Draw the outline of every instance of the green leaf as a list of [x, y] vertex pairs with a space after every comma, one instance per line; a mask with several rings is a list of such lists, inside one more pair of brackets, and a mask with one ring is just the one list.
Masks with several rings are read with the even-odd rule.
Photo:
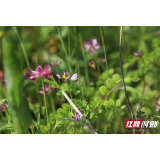
[[108, 71], [107, 70], [101, 74], [101, 78], [102, 80], [106, 80], [108, 77]]
[[80, 93], [82, 91], [78, 90], [75, 92], [76, 95]]
[[120, 107], [121, 103], [122, 102], [118, 99], [116, 102], [116, 107]]
[[140, 99], [144, 99], [145, 98], [143, 94], [140, 92], [138, 94], [138, 98]]
[[3, 65], [5, 74], [6, 86], [7, 101], [8, 101], [11, 112], [11, 115], [13, 123], [14, 133], [28, 133], [28, 129], [31, 123], [31, 117], [27, 100], [22, 96], [23, 87], [24, 81], [23, 76], [23, 72], [20, 64], [20, 60], [19, 60], [14, 52], [13, 53], [14, 49], [12, 48], [11, 50], [11, 43], [10, 45], [4, 37], [2, 42], [3, 50]]
[[46, 126], [44, 125], [40, 125], [40, 129], [44, 134], [46, 131]]
[[115, 86], [115, 83], [113, 79], [112, 78], [108, 78], [106, 81], [106, 83], [107, 87], [112, 88]]
[[109, 91], [108, 91], [106, 86], [102, 86], [99, 88], [99, 92], [103, 95], [107, 95]]
[[37, 118], [37, 126], [39, 129], [40, 123], [40, 113], [39, 111]]
[[114, 100], [113, 99], [109, 99], [110, 106], [113, 106], [114, 104]]
[[60, 88], [60, 87], [56, 81], [51, 81], [51, 87], [56, 88]]
[[103, 101], [104, 101], [101, 97], [97, 96], [95, 96], [94, 99], [94, 105], [96, 106], [100, 106]]
[[110, 105], [109, 101], [105, 100], [107, 101], [104, 101], [103, 105], [106, 107], [110, 107]]
[[94, 118], [94, 114], [93, 111], [90, 115], [89, 119], [90, 119]]
[[112, 78], [115, 82], [116, 84], [120, 82], [121, 82], [121, 78], [120, 78], [119, 74], [114, 74], [112, 77]]
[[71, 105], [67, 103], [63, 103], [62, 105], [62, 109], [66, 110], [66, 112], [70, 110], [68, 109], [72, 109]]
[[103, 111], [104, 110], [100, 109], [99, 108], [98, 113], [102, 114], [100, 113], [103, 113]]
[[0, 100], [5, 98], [5, 97], [2, 84], [1, 83], [0, 81]]
[[67, 84], [68, 83], [63, 83], [61, 86], [61, 90], [65, 91], [69, 91]]
[[121, 109], [125, 109], [126, 107], [126, 105], [123, 105], [119, 108]]
[[72, 100], [74, 104], [78, 107], [82, 107], [84, 104], [84, 102], [82, 100], [78, 99], [74, 99]]
[[86, 95], [89, 96], [93, 96], [95, 93], [95, 88], [93, 87], [87, 87], [86, 90]]
[[61, 90], [57, 92], [56, 95], [63, 95]]

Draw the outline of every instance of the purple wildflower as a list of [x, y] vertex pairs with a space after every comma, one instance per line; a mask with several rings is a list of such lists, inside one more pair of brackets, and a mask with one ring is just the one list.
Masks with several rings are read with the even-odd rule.
[[6, 100], [4, 101], [6, 102], [2, 102], [0, 106], [0, 110], [3, 112], [4, 111], [8, 108], [9, 108], [9, 106]]
[[[76, 121], [81, 118], [80, 117], [80, 116], [78, 112], [76, 112], [74, 116], [71, 118], [75, 121]], [[83, 112], [79, 109], [79, 110], [81, 113]]]
[[54, 67], [60, 65], [62, 63], [59, 61], [54, 61], [56, 62], [51, 62], [51, 63], [50, 67]]
[[75, 82], [77, 82], [77, 80], [78, 74], [74, 74], [71, 78], [69, 75], [70, 70], [68, 70], [66, 74], [65, 71], [63, 75], [56, 74], [58, 75], [55, 75], [59, 78], [60, 78], [64, 79], [64, 82], [66, 82], [68, 78], [69, 79]]
[[135, 52], [133, 52], [133, 54], [136, 58], [137, 57], [141, 58], [143, 54], [141, 53], [143, 53], [142, 49], [141, 51], [137, 53]]
[[85, 42], [84, 49], [88, 51], [89, 49], [91, 52], [91, 53], [95, 54], [97, 49], [98, 50], [101, 48], [97, 40], [98, 39], [91, 39], [91, 43], [88, 41]]
[[28, 79], [29, 78], [29, 74], [25, 73], [23, 75], [24, 79]]
[[[50, 92], [50, 88], [49, 84], [46, 84], [44, 85], [45, 95], [48, 95]], [[43, 89], [42, 87], [39, 91], [39, 93], [43, 95]], [[52, 92], [53, 91], [57, 89], [56, 88], [51, 87]]]
[[44, 69], [44, 71], [40, 65], [36, 68], [36, 70], [35, 71], [31, 70], [29, 70], [29, 71], [31, 75], [31, 78], [30, 76], [29, 80], [34, 81], [36, 81], [39, 77], [48, 78], [46, 79], [51, 79], [50, 75], [52, 75], [52, 70], [50, 70], [50, 66], [49, 65], [45, 65]]

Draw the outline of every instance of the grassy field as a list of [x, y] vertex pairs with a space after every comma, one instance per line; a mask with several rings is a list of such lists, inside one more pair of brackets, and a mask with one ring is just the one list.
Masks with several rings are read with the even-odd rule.
[[[78, 26], [74, 27], [70, 26], [59, 27], [55, 26], [51, 27], [40, 27], [0, 27], [0, 123], [0, 133], [3, 134], [25, 133], [30, 134], [85, 134], [91, 133], [110, 134], [124, 134], [141, 133], [160, 134], [159, 122], [160, 106], [160, 90], [159, 86], [160, 82], [160, 27], [144, 27], [146, 26], [136, 27], [125, 26], [123, 27], [110, 27]], [[126, 120], [158, 121], [158, 126], [154, 128], [141, 129], [139, 132], [124, 128]]]

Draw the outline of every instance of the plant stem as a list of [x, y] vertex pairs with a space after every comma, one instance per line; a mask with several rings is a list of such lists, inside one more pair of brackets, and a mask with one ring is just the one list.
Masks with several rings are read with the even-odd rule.
[[16, 34], [19, 39], [22, 49], [24, 55], [27, 65], [28, 69], [30, 69], [30, 65], [29, 62], [26, 51], [21, 38], [17, 30], [17, 27], [13, 27]]
[[[58, 74], [58, 67], [56, 65], [56, 71]], [[58, 77], [57, 76], [58, 80], [59, 85], [60, 85], [60, 81]]]
[[31, 127], [31, 131], [33, 135], [34, 134], [34, 130], [32, 125]]
[[145, 79], [144, 78], [143, 85], [143, 89], [142, 93], [144, 96], [146, 82], [145, 83]]
[[121, 54], [121, 49], [122, 43], [121, 45], [122, 35], [122, 27], [121, 25], [120, 32], [120, 37], [119, 50], [119, 55], [120, 65], [122, 77], [124, 87], [125, 93], [126, 98], [129, 106], [128, 109], [130, 112], [132, 119], [133, 120], [134, 120], [134, 116], [131, 105], [129, 100], [129, 96], [128, 96], [125, 83], [124, 79], [123, 66]]
[[60, 27], [56, 27], [58, 28], [58, 32], [60, 37], [60, 42], [61, 40], [62, 45], [66, 58], [68, 65], [68, 66], [71, 71], [72, 73], [72, 71], [69, 59], [67, 53], [65, 46], [63, 41], [61, 32]]
[[104, 56], [106, 60], [106, 67], [107, 73], [108, 75], [108, 70], [107, 57], [106, 48], [104, 38], [104, 33], [103, 28], [104, 27], [100, 26], [101, 37], [103, 46], [104, 54]]
[[69, 25], [68, 28], [68, 48], [69, 58], [69, 62], [71, 57], [70, 44], [70, 38]]
[[47, 126], [49, 124], [48, 113], [47, 105], [46, 100], [46, 95], [45, 94], [44, 83], [42, 79], [42, 85], [43, 91], [44, 101], [46, 112], [47, 122]]
[[[56, 112], [54, 100], [51, 95], [51, 93], [49, 96], [51, 105], [52, 105], [53, 116], [55, 116]], [[50, 89], [51, 91], [51, 88]]]
[[73, 99], [72, 96], [70, 89], [68, 82], [66, 82], [68, 87], [71, 99]]
[[74, 27], [75, 39], [74, 37], [75, 45], [75, 46], [72, 52], [71, 57], [72, 58], [74, 54], [77, 47], [78, 39], [77, 34], [76, 27]]
[[83, 35], [79, 34], [79, 39], [82, 52], [83, 57], [85, 62], [85, 71], [87, 83], [88, 86], [89, 84], [89, 77], [87, 67], [88, 62], [87, 61], [86, 56], [85, 58], [84, 46], [82, 38], [82, 36]]

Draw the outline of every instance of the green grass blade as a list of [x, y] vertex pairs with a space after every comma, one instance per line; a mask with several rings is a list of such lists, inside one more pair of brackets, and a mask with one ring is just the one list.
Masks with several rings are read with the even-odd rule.
[[5, 75], [6, 85], [7, 101], [8, 101], [11, 112], [11, 116], [13, 123], [14, 133], [28, 133], [28, 128], [31, 123], [31, 117], [27, 100], [22, 96], [23, 86], [24, 81], [23, 76], [23, 71], [21, 67], [20, 62], [16, 55], [13, 51], [13, 47], [11, 50], [11, 42], [10, 45], [4, 37], [2, 41], [3, 53], [3, 64]]
[[108, 71], [107, 57], [106, 48], [105, 44], [104, 35], [103, 27], [101, 25], [100, 27], [101, 37], [103, 46], [104, 54], [104, 56], [106, 60], [106, 70]]
[[27, 64], [28, 69], [30, 69], [30, 65], [27, 55], [26, 51], [21, 38], [16, 27], [13, 27], [16, 34], [20, 42], [24, 56]]

